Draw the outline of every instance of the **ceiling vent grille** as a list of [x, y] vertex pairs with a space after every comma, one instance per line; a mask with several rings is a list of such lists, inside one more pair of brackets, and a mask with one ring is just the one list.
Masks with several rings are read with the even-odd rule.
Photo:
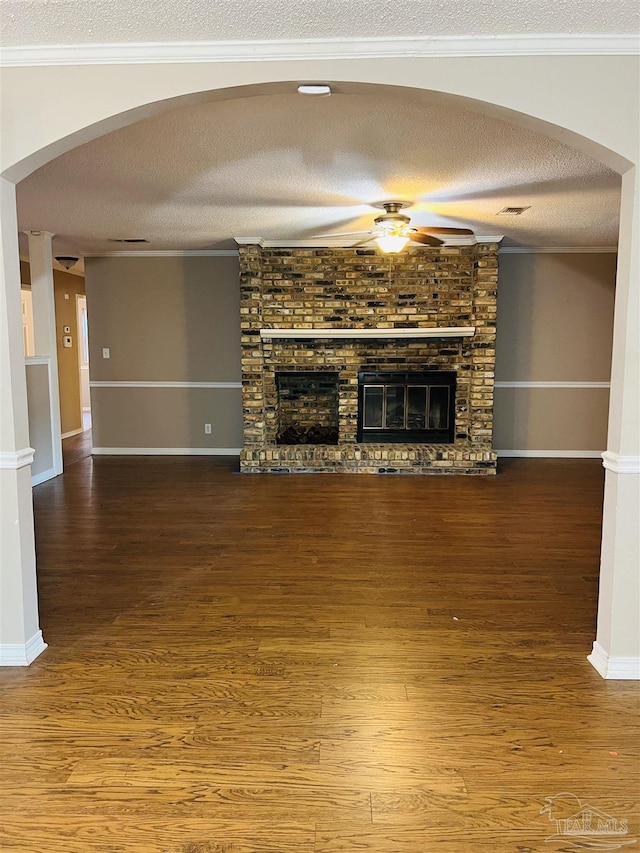
[[119, 243], [132, 244], [149, 243], [149, 240], [145, 238], [115, 238], [110, 240], [110, 242]]
[[506, 207], [500, 210], [496, 215], [520, 215], [526, 211], [530, 209], [530, 205], [525, 207]]

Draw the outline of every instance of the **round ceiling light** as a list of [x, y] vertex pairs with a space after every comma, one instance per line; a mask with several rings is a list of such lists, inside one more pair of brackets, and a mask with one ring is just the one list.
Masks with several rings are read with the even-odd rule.
[[326, 96], [331, 94], [331, 90], [330, 86], [323, 84], [303, 84], [298, 86], [297, 90], [299, 94], [303, 95], [322, 96]]

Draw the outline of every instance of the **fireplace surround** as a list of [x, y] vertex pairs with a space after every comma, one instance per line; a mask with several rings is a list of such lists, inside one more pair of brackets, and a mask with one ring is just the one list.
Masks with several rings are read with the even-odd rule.
[[[465, 473], [470, 474], [495, 474], [496, 456], [492, 448], [492, 423], [498, 247], [496, 243], [410, 250], [391, 257], [370, 249], [330, 249], [266, 248], [259, 245], [240, 246], [241, 305], [244, 445], [241, 457], [241, 472]], [[424, 419], [433, 423], [432, 433], [406, 434], [400, 441], [388, 434], [366, 435], [359, 400], [363, 395], [362, 377], [368, 374], [408, 376], [404, 391], [387, 391], [387, 412], [402, 396], [414, 419], [424, 398]], [[323, 443], [305, 439], [304, 428], [336, 426], [338, 436]], [[406, 391], [407, 386], [427, 387], [425, 375], [434, 378], [434, 391], [433, 408], [429, 410], [429, 391]], [[302, 443], [287, 440], [284, 431], [301, 431]]]

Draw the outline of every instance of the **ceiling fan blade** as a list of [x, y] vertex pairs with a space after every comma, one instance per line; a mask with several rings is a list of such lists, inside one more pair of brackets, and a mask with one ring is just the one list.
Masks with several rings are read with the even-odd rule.
[[430, 246], [438, 246], [443, 245], [443, 241], [429, 235], [417, 232], [410, 235], [410, 240], [415, 242]]
[[442, 227], [422, 227], [417, 229], [419, 231], [433, 234], [458, 235], [474, 235], [473, 231], [469, 229]]
[[367, 244], [373, 241], [373, 237], [370, 233], [366, 237], [350, 245], [348, 248], [356, 248]]

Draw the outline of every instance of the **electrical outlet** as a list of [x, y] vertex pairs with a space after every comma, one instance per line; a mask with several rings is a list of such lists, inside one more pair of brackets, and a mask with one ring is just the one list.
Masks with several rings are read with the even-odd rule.
[[110, 349], [106, 347], [102, 348], [102, 353], [103, 359], [109, 359], [110, 357]]
[[204, 426], [204, 433], [208, 435], [212, 433], [212, 425], [207, 423]]

